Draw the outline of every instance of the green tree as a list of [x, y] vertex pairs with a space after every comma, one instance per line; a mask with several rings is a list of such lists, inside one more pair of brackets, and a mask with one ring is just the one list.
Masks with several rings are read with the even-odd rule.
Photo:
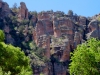
[[0, 42], [3, 42], [5, 37], [5, 36], [2, 30], [0, 30]]
[[0, 75], [11, 75], [11, 74], [10, 70], [9, 72], [5, 72], [1, 70], [3, 69], [0, 67]]
[[11, 45], [8, 45], [3, 42], [4, 38], [4, 34], [3, 31], [0, 30], [0, 66], [1, 70], [0, 71], [4, 71], [2, 72], [3, 74], [0, 74], [1, 75], [5, 75], [5, 74], [8, 75], [10, 75], [6, 73], [11, 73], [11, 75], [32, 75], [32, 71], [30, 66], [29, 63], [29, 58], [25, 56], [24, 52], [22, 51], [21, 50], [19, 47], [15, 47]]
[[70, 75], [100, 75], [100, 41], [94, 38], [91, 39], [84, 43], [80, 45], [78, 45], [77, 49], [72, 53], [70, 67], [69, 66], [70, 71]]
[[73, 12], [74, 11], [70, 10], [68, 11], [68, 15], [73, 16]]

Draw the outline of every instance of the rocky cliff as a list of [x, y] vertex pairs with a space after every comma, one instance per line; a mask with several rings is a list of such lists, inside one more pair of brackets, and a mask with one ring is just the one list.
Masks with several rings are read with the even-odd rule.
[[[35, 12], [36, 11], [29, 12], [25, 3], [23, 2], [20, 3], [20, 7], [18, 9], [17, 7], [9, 8], [9, 6], [7, 3], [0, 0], [0, 29], [4, 30], [5, 34], [5, 42], [8, 44], [13, 44], [14, 46], [18, 46], [22, 48], [26, 55], [30, 55], [33, 49], [35, 48], [36, 53], [37, 51], [37, 56], [33, 55], [33, 58], [31, 55], [30, 57], [32, 61], [31, 62], [32, 67], [34, 72], [34, 75], [39, 75], [43, 73], [45, 75], [68, 75], [68, 65], [70, 62], [70, 52], [74, 52], [73, 51], [77, 46], [77, 45], [82, 43], [92, 37], [94, 37], [100, 39], [100, 14], [96, 15], [92, 17], [88, 17], [88, 18], [83, 16], [79, 16], [75, 14], [70, 10], [69, 10], [68, 14], [66, 14], [60, 11], [53, 12], [52, 10], [50, 11], [43, 11], [39, 13]], [[42, 57], [46, 57], [45, 61], [41, 60], [40, 62], [40, 59], [41, 58], [42, 59]], [[36, 49], [34, 46], [36, 43]], [[40, 57], [38, 57], [40, 54]], [[31, 43], [33, 42], [34, 44]], [[38, 49], [41, 48], [43, 49]], [[38, 60], [39, 62], [37, 62]]]

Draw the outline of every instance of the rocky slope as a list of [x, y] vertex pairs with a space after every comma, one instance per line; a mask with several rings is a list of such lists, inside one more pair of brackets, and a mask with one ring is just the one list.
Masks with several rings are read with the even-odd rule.
[[[18, 9], [15, 5], [13, 8], [9, 8], [9, 6], [7, 3], [0, 0], [0, 29], [4, 30], [6, 38], [5, 37], [5, 42], [8, 44], [12, 44], [15, 46], [21, 47], [24, 51], [26, 55], [29, 55], [32, 61], [31, 62], [32, 67], [34, 72], [34, 75], [39, 75], [42, 73], [45, 75], [68, 75], [68, 65], [70, 62], [70, 52], [72, 52], [77, 46], [77, 45], [82, 43], [91, 37], [94, 37], [100, 39], [100, 16], [99, 14], [92, 17], [88, 17], [88, 18], [83, 16], [79, 16], [75, 14], [70, 10], [69, 10], [68, 14], [64, 14], [64, 13], [60, 11], [54, 12], [52, 10], [50, 11], [43, 11], [39, 13], [35, 12], [29, 12], [25, 3], [23, 2], [20, 3], [20, 7]], [[37, 45], [36, 50], [36, 52], [38, 52], [37, 56], [34, 55], [33, 57], [31, 56], [30, 55], [35, 44]], [[42, 57], [46, 57], [46, 58], [43, 62], [42, 60], [40, 62], [40, 59], [41, 58], [42, 59]], [[36, 62], [37, 65], [32, 65]], [[40, 57], [39, 59], [39, 54], [40, 52]], [[43, 49], [39, 49], [39, 48], [41, 48]], [[42, 63], [42, 65], [40, 64]], [[37, 49], [38, 48], [38, 51]]]

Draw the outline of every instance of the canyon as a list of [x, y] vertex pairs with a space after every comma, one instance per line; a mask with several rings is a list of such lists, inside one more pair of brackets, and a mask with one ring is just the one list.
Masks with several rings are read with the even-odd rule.
[[5, 2], [1, 0], [0, 1], [0, 29], [2, 29], [5, 33], [5, 41], [7, 44], [11, 44], [15, 46], [21, 47], [27, 55], [29, 54], [28, 49], [30, 49], [30, 48], [22, 46], [21, 42], [25, 42], [34, 41], [37, 46], [38, 47], [42, 48], [45, 50], [43, 56], [45, 56], [49, 61], [43, 63], [45, 64], [38, 67], [34, 67], [33, 69], [34, 75], [40, 75], [41, 73], [44, 75], [69, 75], [69, 71], [68, 69], [70, 61], [70, 53], [74, 51], [77, 46], [77, 45], [81, 44], [92, 37], [99, 39], [100, 39], [100, 14], [94, 15], [93, 17], [89, 17], [81, 16], [74, 14], [73, 11], [69, 10], [67, 15], [63, 11], [58, 11], [54, 12], [53, 10], [47, 11], [43, 11], [38, 13], [34, 12], [29, 12], [29, 11], [25, 3], [24, 2], [20, 2], [20, 7], [18, 8], [9, 8], [9, 5]]

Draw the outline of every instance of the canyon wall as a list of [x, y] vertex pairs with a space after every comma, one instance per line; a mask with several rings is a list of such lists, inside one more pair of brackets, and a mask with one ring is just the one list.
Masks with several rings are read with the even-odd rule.
[[5, 42], [8, 44], [13, 44], [13, 45], [21, 47], [24, 51], [28, 51], [26, 50], [31, 48], [27, 47], [23, 48], [23, 45], [20, 45], [21, 42], [35, 41], [36, 45], [39, 47], [43, 48], [45, 51], [43, 55], [50, 61], [46, 62], [45, 61], [45, 65], [38, 68], [33, 69], [34, 73], [34, 75], [40, 75], [40, 73], [43, 73], [45, 75], [68, 75], [68, 66], [70, 62], [70, 52], [73, 52], [75, 48], [76, 48], [78, 44], [81, 44], [90, 38], [93, 37], [100, 39], [100, 14], [96, 15], [92, 17], [88, 17], [80, 16], [70, 13], [71, 14], [64, 14], [63, 12], [59, 11], [53, 12], [52, 10], [50, 11], [44, 11], [39, 13], [33, 14], [31, 13], [33, 12], [29, 12], [25, 3], [23, 2], [20, 3], [20, 7], [16, 9], [19, 10], [15, 13], [12, 9], [10, 9], [8, 4], [7, 3], [0, 0], [0, 29], [4, 30], [6, 38], [5, 37]]

